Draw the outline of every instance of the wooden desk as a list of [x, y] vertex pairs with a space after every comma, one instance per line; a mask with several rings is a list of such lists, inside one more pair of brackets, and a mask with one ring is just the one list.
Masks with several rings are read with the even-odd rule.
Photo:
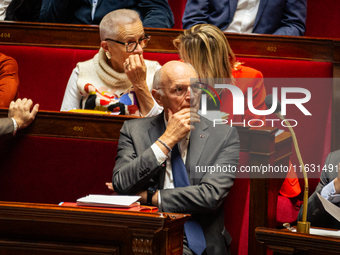
[[5, 202], [0, 202], [0, 254], [45, 254], [99, 254], [122, 255], [142, 255], [146, 254], [173, 255], [182, 255], [183, 237], [183, 225], [189, 219], [191, 215], [162, 213], [145, 213], [109, 210], [93, 208], [63, 207], [55, 205]]
[[340, 238], [330, 237], [298, 233], [294, 233], [289, 231], [285, 229], [280, 230], [260, 227], [255, 230], [256, 237], [258, 241], [267, 245], [274, 253], [274, 255], [301, 254], [315, 255], [320, 254], [324, 255], [333, 254], [340, 254]]

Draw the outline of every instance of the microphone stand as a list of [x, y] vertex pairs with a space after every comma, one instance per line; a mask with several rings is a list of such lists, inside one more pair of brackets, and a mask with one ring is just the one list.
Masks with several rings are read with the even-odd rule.
[[307, 218], [308, 198], [308, 189], [309, 191], [308, 184], [308, 179], [299, 149], [295, 133], [289, 122], [282, 116], [280, 112], [275, 113], [282, 121], [284, 121], [292, 137], [294, 146], [298, 159], [301, 168], [303, 172], [304, 181], [305, 183], [303, 199], [303, 206], [302, 221], [298, 221], [297, 224], [297, 232], [304, 233], [310, 233], [310, 222], [307, 222]]

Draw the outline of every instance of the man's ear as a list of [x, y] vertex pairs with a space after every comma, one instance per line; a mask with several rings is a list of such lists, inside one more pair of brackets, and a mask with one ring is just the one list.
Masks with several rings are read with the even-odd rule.
[[105, 41], [101, 41], [101, 46], [104, 50], [105, 52], [110, 50], [108, 48], [108, 43]]
[[151, 92], [153, 97], [160, 106], [163, 106], [161, 98], [161, 94], [156, 90], [154, 88]]

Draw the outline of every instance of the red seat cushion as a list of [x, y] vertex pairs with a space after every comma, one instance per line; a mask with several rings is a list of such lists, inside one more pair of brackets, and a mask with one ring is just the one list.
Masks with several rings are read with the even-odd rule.
[[115, 156], [117, 153], [117, 142], [112, 142], [92, 140], [51, 138], [35, 137], [18, 137], [0, 144], [0, 160], [1, 164], [0, 179], [2, 181], [0, 187], [0, 200], [6, 201], [48, 203], [71, 202], [75, 202], [78, 198], [91, 194], [111, 194], [104, 182], [112, 182], [112, 171], [115, 164]]

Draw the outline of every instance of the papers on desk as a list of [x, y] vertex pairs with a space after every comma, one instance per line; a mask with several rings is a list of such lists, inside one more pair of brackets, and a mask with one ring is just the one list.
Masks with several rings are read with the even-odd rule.
[[140, 206], [139, 202], [137, 202], [140, 198], [140, 196], [115, 195], [88, 195], [88, 196], [77, 199], [77, 205], [80, 206], [90, 206], [111, 207], [131, 207]]
[[282, 129], [277, 129], [279, 130], [275, 133], [275, 137], [279, 135], [285, 131]]
[[325, 236], [334, 237], [338, 237], [339, 239], [340, 235], [340, 230], [336, 231], [320, 229], [310, 228], [310, 234]]
[[318, 196], [323, 205], [324, 209], [331, 215], [339, 221], [340, 221], [340, 208], [324, 198], [318, 193], [317, 194]]

